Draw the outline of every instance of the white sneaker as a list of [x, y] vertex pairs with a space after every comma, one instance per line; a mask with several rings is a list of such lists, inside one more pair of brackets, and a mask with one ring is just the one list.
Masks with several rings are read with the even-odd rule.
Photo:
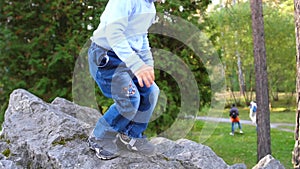
[[228, 134], [233, 136], [234, 134], [235, 133], [231, 132]]
[[239, 133], [243, 134], [243, 131], [241, 130], [240, 129]]

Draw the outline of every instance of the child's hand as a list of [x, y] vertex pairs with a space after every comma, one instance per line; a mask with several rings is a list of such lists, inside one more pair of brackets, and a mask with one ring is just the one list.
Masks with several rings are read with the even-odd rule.
[[154, 74], [154, 70], [153, 67], [145, 64], [145, 65], [142, 66], [134, 73], [138, 80], [139, 86], [142, 87], [144, 86], [144, 84], [149, 88], [153, 83], [155, 78]]

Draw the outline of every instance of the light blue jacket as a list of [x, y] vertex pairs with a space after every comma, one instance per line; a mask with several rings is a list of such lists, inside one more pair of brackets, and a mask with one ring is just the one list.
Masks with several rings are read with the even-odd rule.
[[108, 4], [107, 4], [105, 9], [100, 18], [100, 23], [97, 29], [95, 30], [91, 39], [94, 42], [98, 45], [108, 50], [112, 49], [123, 62], [135, 73], [143, 64], [147, 64], [153, 66], [153, 61], [152, 54], [150, 50], [149, 42], [147, 37], [149, 28], [153, 23], [155, 19], [156, 11], [154, 4], [154, 0], [109, 0]]

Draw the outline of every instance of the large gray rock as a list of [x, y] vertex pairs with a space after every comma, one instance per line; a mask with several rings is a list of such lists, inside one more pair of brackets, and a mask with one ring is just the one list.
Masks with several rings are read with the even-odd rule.
[[0, 156], [0, 169], [23, 169], [27, 168], [66, 169], [104, 169], [108, 168], [119, 169], [138, 169], [142, 168], [153, 169], [171, 169], [175, 168], [182, 169], [231, 169], [246, 168], [245, 164], [236, 164], [230, 167], [208, 147], [185, 139], [174, 141], [164, 138], [154, 138], [151, 140], [157, 147], [157, 153], [150, 157], [128, 152], [123, 152], [121, 156], [115, 159], [106, 161], [99, 160], [95, 155], [93, 151], [89, 150], [86, 140], [93, 127], [100, 116], [100, 113], [93, 109], [77, 105], [62, 98], [57, 98], [51, 103], [47, 103], [25, 90], [19, 89], [11, 93], [8, 107], [5, 114], [5, 120], [2, 127], [0, 146], [0, 152], [6, 152]]
[[252, 169], [285, 169], [285, 168], [278, 160], [274, 159], [271, 155], [268, 155], [266, 156], [260, 160], [258, 164], [253, 167]]

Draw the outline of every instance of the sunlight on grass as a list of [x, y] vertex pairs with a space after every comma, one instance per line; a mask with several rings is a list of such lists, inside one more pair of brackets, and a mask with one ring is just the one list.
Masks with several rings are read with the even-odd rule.
[[287, 109], [283, 107], [279, 107], [277, 108], [272, 108], [272, 112], [282, 112], [286, 110]]

